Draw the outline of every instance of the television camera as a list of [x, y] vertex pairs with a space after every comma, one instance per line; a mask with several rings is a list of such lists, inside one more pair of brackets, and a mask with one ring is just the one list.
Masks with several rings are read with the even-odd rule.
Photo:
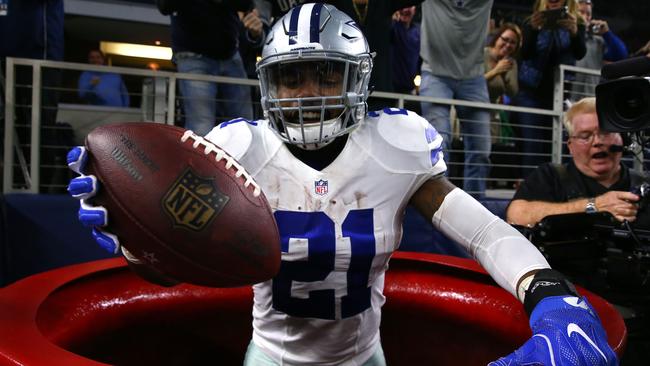
[[600, 72], [605, 81], [596, 86], [596, 103], [600, 130], [622, 133], [626, 150], [635, 151], [633, 144], [638, 144], [640, 148], [650, 148], [650, 58], [643, 56], [612, 63], [604, 66]]

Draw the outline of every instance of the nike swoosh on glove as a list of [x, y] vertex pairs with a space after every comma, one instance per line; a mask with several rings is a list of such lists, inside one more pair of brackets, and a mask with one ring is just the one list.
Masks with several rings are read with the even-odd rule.
[[95, 175], [85, 175], [84, 170], [88, 160], [88, 152], [84, 146], [76, 146], [69, 151], [67, 157], [67, 163], [69, 168], [81, 176], [72, 178], [68, 186], [68, 191], [71, 196], [80, 200], [80, 208], [78, 212], [78, 218], [81, 223], [86, 226], [92, 227], [92, 234], [96, 242], [104, 249], [114, 254], [118, 253], [120, 249], [120, 244], [117, 236], [102, 229], [108, 225], [108, 211], [102, 206], [95, 206], [91, 204], [89, 200], [96, 195], [101, 188], [101, 185]]
[[511, 354], [489, 364], [488, 366], [541, 365], [551, 366], [572, 365], [618, 365], [618, 358], [607, 342], [607, 336], [596, 313], [586, 299], [573, 296], [550, 296], [540, 301], [534, 309], [530, 317], [530, 324], [533, 335], [524, 345]]

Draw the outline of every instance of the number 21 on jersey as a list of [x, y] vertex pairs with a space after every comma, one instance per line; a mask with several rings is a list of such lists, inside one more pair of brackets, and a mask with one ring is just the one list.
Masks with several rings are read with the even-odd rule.
[[[292, 261], [283, 260], [279, 274], [273, 280], [273, 308], [295, 317], [310, 317], [324, 319], [335, 319], [337, 295], [334, 288], [321, 288], [308, 291], [308, 296], [293, 296], [291, 287], [299, 282], [309, 288], [310, 283], [323, 281], [335, 270], [336, 248], [336, 234], [334, 221], [323, 212], [275, 211], [275, 216], [281, 238], [281, 249], [283, 253], [289, 253], [290, 239], [303, 239], [307, 244], [307, 256], [306, 260]], [[372, 209], [350, 210], [340, 228], [343, 236], [349, 238], [350, 246], [350, 262], [346, 275], [347, 294], [340, 297], [341, 318], [346, 318], [362, 312], [370, 307], [371, 289], [368, 282], [373, 259], [375, 255], [375, 241]]]

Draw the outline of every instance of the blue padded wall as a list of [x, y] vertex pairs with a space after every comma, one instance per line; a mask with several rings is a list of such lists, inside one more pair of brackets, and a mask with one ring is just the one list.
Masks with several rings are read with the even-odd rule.
[[[91, 229], [82, 226], [77, 220], [78, 201], [66, 195], [8, 194], [2, 197], [1, 208], [3, 215], [0, 225], [0, 286], [6, 285], [24, 277], [47, 270], [67, 265], [93, 260], [114, 257], [97, 246], [91, 236]], [[408, 207], [405, 214], [402, 241], [399, 250], [437, 253], [466, 257], [466, 252], [439, 232], [412, 207]], [[491, 200], [482, 202], [487, 208], [500, 217], [504, 218], [507, 200]]]
[[108, 258], [113, 256], [96, 245], [91, 237], [90, 228], [83, 227], [77, 220], [78, 201], [66, 195], [7, 194], [3, 196], [2, 204], [3, 208], [2, 238], [0, 254], [0, 287], [32, 274], [67, 265], [98, 259]]

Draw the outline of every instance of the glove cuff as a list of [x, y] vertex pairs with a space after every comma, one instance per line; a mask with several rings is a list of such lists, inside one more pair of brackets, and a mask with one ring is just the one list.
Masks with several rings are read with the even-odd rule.
[[563, 275], [559, 272], [551, 269], [542, 269], [536, 273], [526, 292], [526, 295], [524, 301], [524, 307], [526, 312], [530, 316], [533, 310], [537, 305], [541, 301], [545, 298], [552, 296], [572, 296], [579, 297], [574, 285]]

